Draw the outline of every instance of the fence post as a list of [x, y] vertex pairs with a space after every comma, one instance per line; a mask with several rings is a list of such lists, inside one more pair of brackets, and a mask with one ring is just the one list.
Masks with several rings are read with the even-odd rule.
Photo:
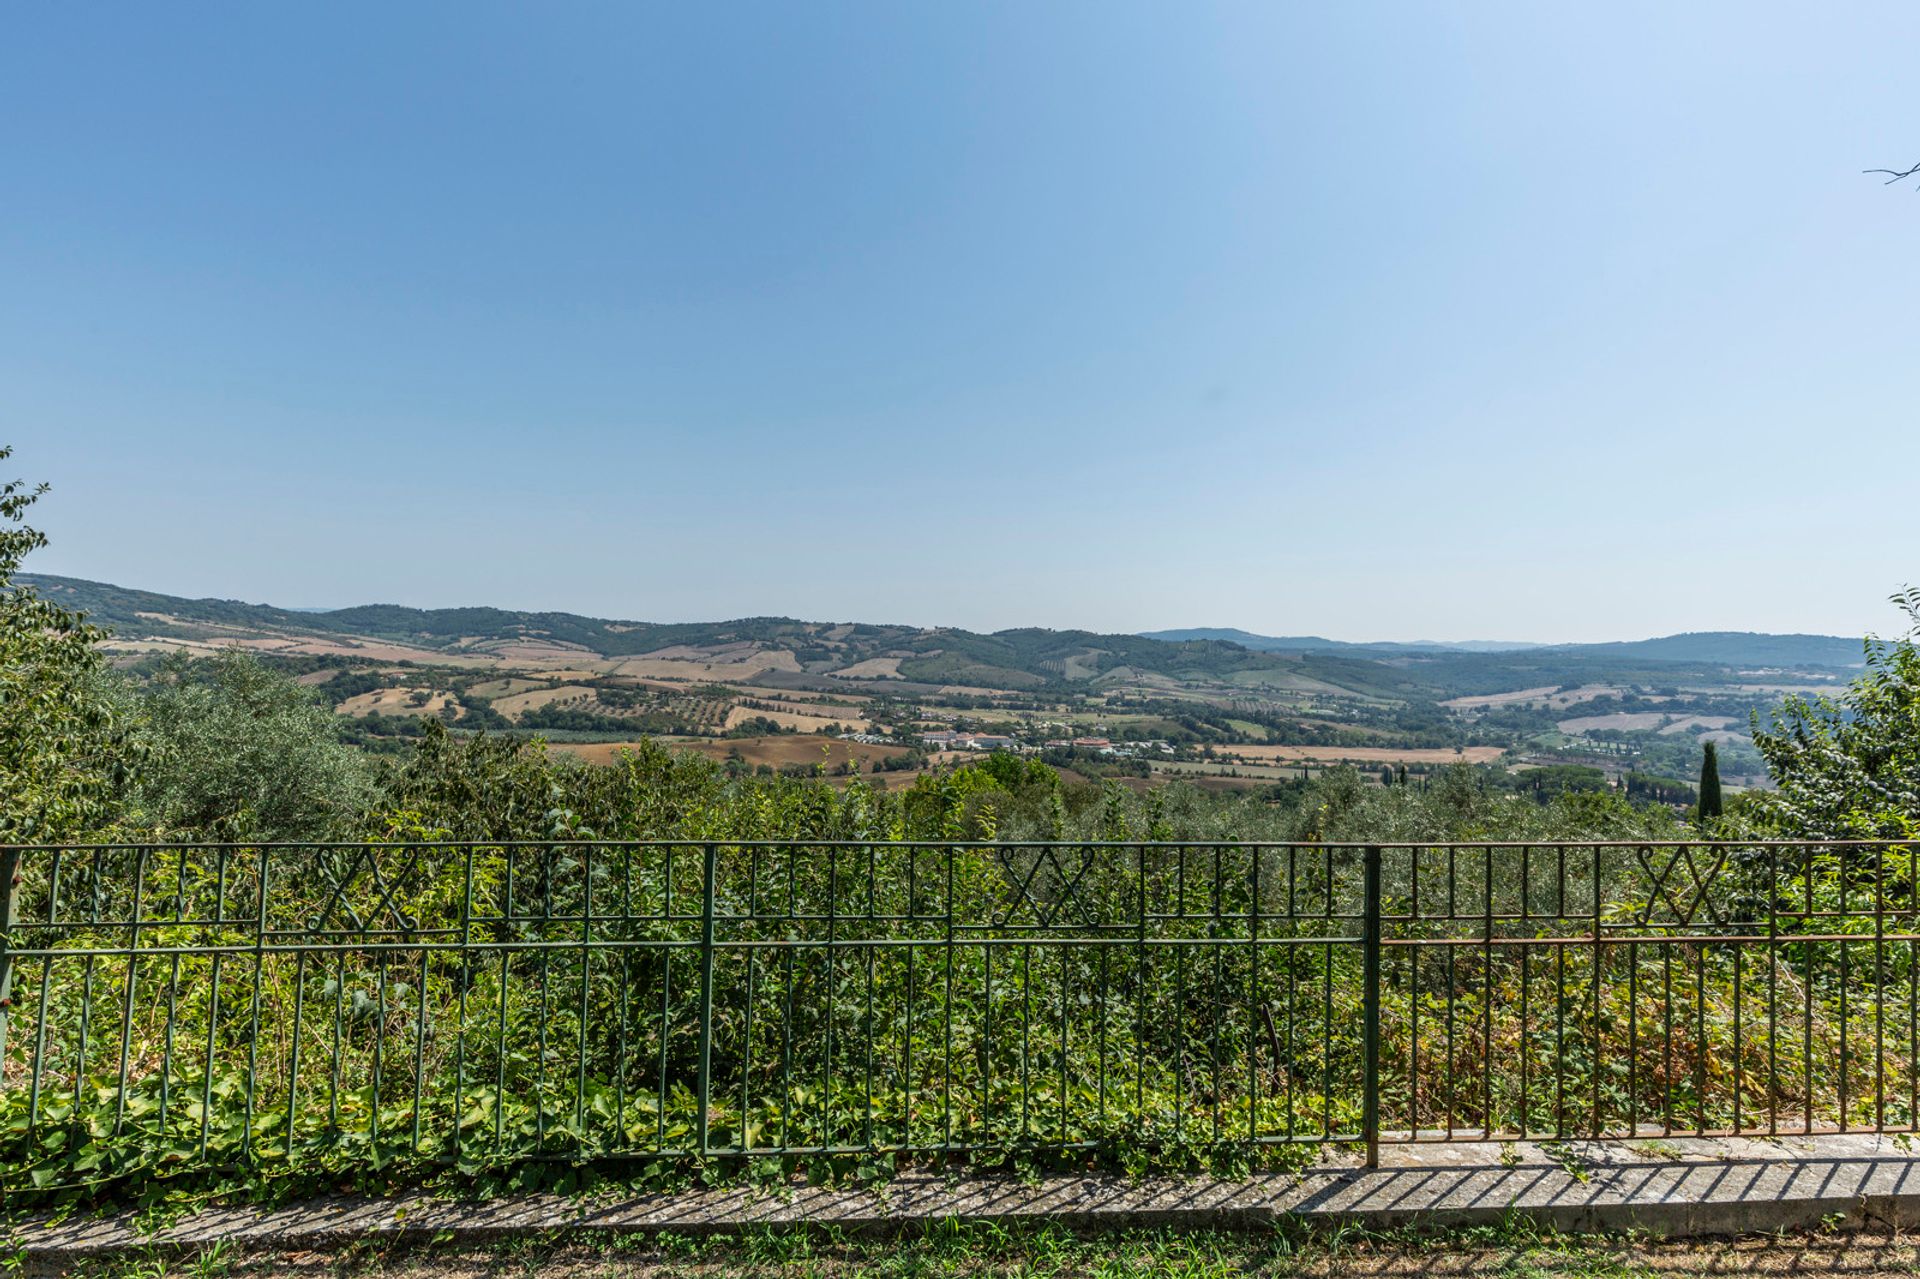
[[1363, 1102], [1362, 1129], [1366, 1150], [1366, 1167], [1377, 1167], [1379, 1151], [1380, 1072], [1379, 1067], [1380, 1031], [1381, 907], [1381, 848], [1369, 845], [1364, 853], [1362, 940], [1363, 964]]
[[7, 1032], [12, 1001], [12, 977], [11, 934], [18, 921], [18, 899], [21, 880], [21, 851], [16, 848], [0, 849], [0, 1088], [4, 1088]]
[[711, 1068], [717, 847], [709, 842], [704, 847], [702, 930], [700, 947], [699, 1046], [698, 1050], [696, 1139], [701, 1157], [709, 1154], [709, 1110], [711, 1094]]

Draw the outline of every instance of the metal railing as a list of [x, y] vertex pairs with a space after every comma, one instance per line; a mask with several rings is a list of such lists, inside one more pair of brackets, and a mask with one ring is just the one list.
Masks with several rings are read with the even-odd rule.
[[1920, 908], [1911, 846], [1867, 843], [1294, 844], [1108, 843], [489, 843], [32, 847], [0, 850], [0, 1154], [66, 1129], [96, 1143], [147, 1143], [180, 1167], [207, 1160], [435, 1160], [474, 1165], [531, 1159], [757, 1157], [1194, 1146], [1420, 1142], [1916, 1130], [1920, 1125]]

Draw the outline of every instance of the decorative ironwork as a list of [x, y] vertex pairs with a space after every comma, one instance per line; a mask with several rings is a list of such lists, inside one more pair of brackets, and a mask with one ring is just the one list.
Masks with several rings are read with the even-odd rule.
[[[366, 934], [387, 931], [404, 932], [418, 927], [420, 921], [403, 909], [395, 899], [396, 892], [404, 891], [405, 882], [417, 871], [422, 853], [418, 846], [398, 850], [406, 859], [390, 877], [383, 871], [377, 853], [392, 846], [364, 845], [350, 848], [344, 869], [336, 874], [325, 855], [314, 859], [314, 869], [330, 889], [319, 911], [303, 922], [306, 931], [318, 933], [335, 931], [336, 912], [345, 919], [352, 932]], [[366, 911], [356, 907], [349, 891], [360, 885], [362, 870], [373, 892], [373, 901], [362, 903]]]
[[[1080, 896], [1079, 888], [1096, 862], [1095, 845], [1043, 845], [1035, 855], [1031, 848], [1002, 851], [999, 861], [1012, 880], [1012, 904], [994, 920], [1001, 926], [1027, 924], [1043, 928], [1052, 928], [1065, 916], [1080, 927], [1091, 928], [1100, 924], [1094, 905]], [[1072, 867], [1061, 865], [1060, 854], [1066, 852]], [[1027, 853], [1025, 870], [1019, 869], [1020, 853]]]
[[[1728, 850], [1723, 846], [1700, 847], [1684, 844], [1656, 849], [1636, 848], [1638, 864], [1653, 878], [1649, 898], [1637, 917], [1641, 924], [1668, 923], [1683, 925], [1692, 924], [1703, 909], [1713, 924], [1726, 924], [1721, 905], [1709, 893], [1727, 862]], [[1663, 902], [1671, 914], [1671, 919], [1656, 919], [1656, 906]], [[1696, 849], [1710, 859], [1703, 869], [1695, 860]], [[1665, 862], [1656, 869], [1655, 860], [1658, 853], [1666, 853]], [[1675, 875], [1683, 867], [1684, 877]], [[1682, 877], [1686, 882], [1683, 888], [1679, 882]]]

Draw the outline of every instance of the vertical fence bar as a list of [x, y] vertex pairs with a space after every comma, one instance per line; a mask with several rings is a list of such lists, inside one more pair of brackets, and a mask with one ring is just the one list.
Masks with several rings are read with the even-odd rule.
[[696, 1139], [699, 1154], [703, 1157], [709, 1153], [709, 1114], [712, 1082], [711, 1075], [717, 845], [708, 842], [704, 847], [702, 926], [700, 957], [700, 989], [698, 1011], [699, 1046], [698, 1051]]
[[11, 935], [18, 922], [17, 900], [23, 877], [20, 870], [21, 852], [15, 848], [0, 849], [0, 1088], [5, 1088], [4, 1070], [9, 1015], [12, 1005], [12, 980]]
[[1364, 855], [1363, 920], [1363, 1106], [1362, 1125], [1368, 1167], [1379, 1166], [1380, 1053], [1381, 849], [1377, 846], [1368, 846]]

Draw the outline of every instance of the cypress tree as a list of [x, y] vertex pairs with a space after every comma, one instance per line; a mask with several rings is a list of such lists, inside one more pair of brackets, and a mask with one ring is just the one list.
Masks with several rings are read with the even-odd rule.
[[1703, 760], [1700, 772], [1698, 810], [1701, 820], [1719, 818], [1723, 812], [1723, 803], [1717, 763], [1717, 750], [1714, 743], [1709, 742], [1704, 745]]

